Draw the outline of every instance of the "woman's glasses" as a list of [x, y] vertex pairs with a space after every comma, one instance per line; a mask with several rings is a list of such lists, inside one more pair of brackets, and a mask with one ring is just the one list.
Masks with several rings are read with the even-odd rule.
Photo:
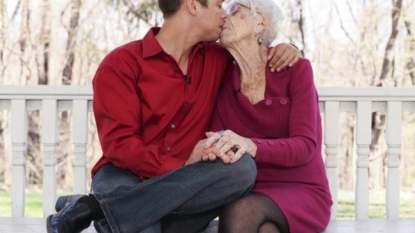
[[227, 7], [226, 12], [228, 15], [232, 15], [237, 11], [239, 7], [243, 7], [248, 9], [251, 10], [251, 8], [245, 5], [238, 2], [234, 2], [232, 3]]

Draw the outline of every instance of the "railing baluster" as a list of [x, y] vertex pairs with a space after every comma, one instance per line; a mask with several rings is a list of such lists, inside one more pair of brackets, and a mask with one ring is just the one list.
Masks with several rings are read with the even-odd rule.
[[356, 174], [356, 197], [355, 205], [356, 219], [368, 219], [369, 194], [369, 182], [368, 171], [369, 163], [368, 158], [370, 151], [369, 147], [371, 142], [371, 111], [372, 107], [370, 101], [357, 101], [357, 119], [356, 125], [357, 153], [357, 159], [356, 163], [357, 167]]
[[80, 194], [86, 194], [86, 148], [88, 132], [88, 100], [74, 100], [73, 105], [73, 138], [75, 159], [74, 161], [75, 177], [74, 192]]
[[400, 186], [399, 171], [401, 147], [401, 137], [402, 115], [402, 102], [395, 102], [389, 101], [387, 107], [387, 119], [386, 137], [388, 148], [388, 156], [387, 161], [388, 171], [386, 189], [386, 211], [388, 219], [399, 219], [399, 208]]
[[325, 103], [324, 122], [324, 138], [326, 158], [326, 170], [330, 187], [330, 189], [333, 201], [333, 204], [331, 212], [331, 219], [337, 219], [338, 199], [338, 189], [337, 166], [337, 157], [339, 141], [339, 119], [340, 107], [339, 102], [332, 101], [328, 101]]
[[42, 100], [42, 126], [43, 148], [44, 157], [43, 164], [44, 162], [43, 185], [43, 212], [45, 217], [55, 212], [54, 208], [54, 204], [56, 199], [56, 174], [55, 170], [56, 160], [56, 153], [58, 141], [57, 126], [57, 120], [58, 116], [57, 107], [57, 100], [53, 99]]
[[26, 101], [22, 99], [11, 100], [11, 137], [13, 157], [12, 160], [12, 178], [11, 191], [12, 195], [11, 199], [12, 203], [12, 217], [23, 217], [25, 209], [25, 192], [26, 176], [25, 167], [26, 159], [27, 125], [27, 118]]

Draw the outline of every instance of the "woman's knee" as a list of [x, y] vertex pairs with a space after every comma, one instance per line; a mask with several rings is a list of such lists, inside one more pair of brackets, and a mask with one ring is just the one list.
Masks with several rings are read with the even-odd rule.
[[238, 184], [239, 187], [250, 188], [252, 187], [256, 179], [257, 173], [257, 168], [255, 162], [252, 157], [248, 154], [244, 154], [239, 160], [230, 166], [232, 172], [229, 173], [231, 179]]
[[266, 222], [262, 224], [259, 229], [258, 233], [281, 233], [279, 229], [274, 223], [270, 222]]

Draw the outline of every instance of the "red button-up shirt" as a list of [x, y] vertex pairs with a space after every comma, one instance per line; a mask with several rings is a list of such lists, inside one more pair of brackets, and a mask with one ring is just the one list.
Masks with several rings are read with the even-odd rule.
[[160, 28], [152, 28], [142, 40], [134, 41], [118, 48], [108, 54], [99, 66], [93, 81], [94, 96], [93, 103], [94, 113], [103, 154], [92, 170], [92, 176], [105, 164], [111, 163], [120, 168], [129, 170], [145, 179], [164, 174], [182, 166], [187, 160], [197, 142], [204, 137], [214, 108], [216, 96], [232, 58], [228, 52], [215, 42], [202, 42], [194, 46], [190, 54], [186, 77], [172, 56], [163, 51], [155, 36]]

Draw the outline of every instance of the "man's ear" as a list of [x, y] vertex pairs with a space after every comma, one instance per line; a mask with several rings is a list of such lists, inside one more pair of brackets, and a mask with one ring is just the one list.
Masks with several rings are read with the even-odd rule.
[[190, 13], [190, 14], [195, 15], [197, 14], [198, 9], [199, 5], [198, 7], [198, 1], [196, 0], [185, 0], [185, 2], [186, 6]]

